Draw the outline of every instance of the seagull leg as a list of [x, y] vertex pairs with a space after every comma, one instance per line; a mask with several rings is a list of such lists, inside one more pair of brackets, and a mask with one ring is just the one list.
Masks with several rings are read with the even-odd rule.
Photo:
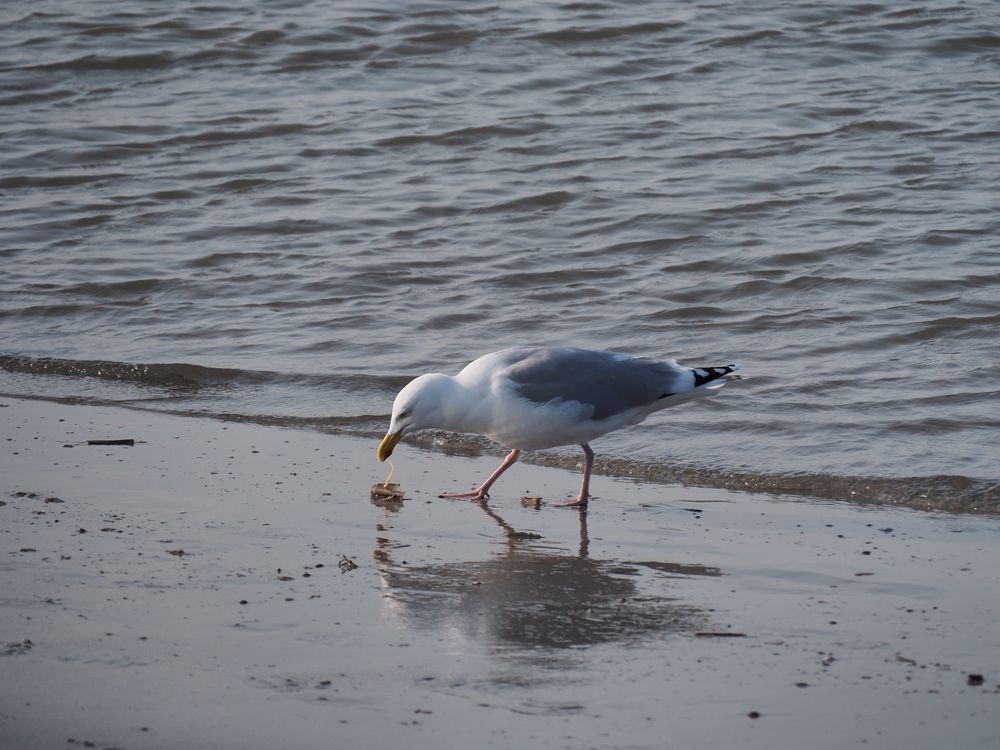
[[438, 496], [442, 498], [459, 499], [464, 499], [478, 501], [489, 499], [489, 490], [491, 487], [508, 468], [516, 462], [520, 454], [520, 449], [513, 449], [505, 458], [500, 465], [479, 488], [472, 492], [458, 493], [442, 493]]
[[580, 492], [577, 498], [561, 502], [555, 504], [561, 507], [569, 507], [586, 508], [588, 504], [589, 494], [589, 483], [594, 460], [594, 453], [588, 444], [582, 442], [581, 447], [584, 452], [585, 458], [583, 475], [583, 479]]

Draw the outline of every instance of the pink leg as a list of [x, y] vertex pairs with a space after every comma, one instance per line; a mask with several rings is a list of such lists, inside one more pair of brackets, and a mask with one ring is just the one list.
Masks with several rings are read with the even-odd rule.
[[561, 507], [569, 507], [586, 508], [588, 504], [589, 494], [589, 483], [595, 454], [588, 444], [582, 442], [581, 446], [584, 452], [585, 458], [583, 477], [580, 493], [577, 498], [555, 504]]
[[442, 498], [463, 499], [478, 501], [484, 500], [489, 498], [489, 489], [506, 470], [517, 461], [520, 453], [520, 449], [513, 449], [505, 458], [501, 464], [479, 488], [472, 492], [458, 493], [443, 493], [438, 496]]

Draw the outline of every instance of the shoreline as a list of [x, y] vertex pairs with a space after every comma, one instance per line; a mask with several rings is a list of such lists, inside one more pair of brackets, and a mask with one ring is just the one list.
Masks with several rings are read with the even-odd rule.
[[[699, 467], [680, 463], [660, 464], [597, 453], [593, 472], [595, 476], [638, 481], [666, 487], [680, 486], [739, 493], [753, 493], [804, 501], [822, 500], [848, 503], [864, 507], [895, 508], [1000, 518], [1000, 485], [992, 480], [952, 474], [877, 477], [858, 475], [808, 472], [784, 474], [751, 472], [739, 469]], [[380, 441], [382, 430], [364, 434], [331, 430], [324, 418], [250, 415], [231, 413], [218, 414], [177, 409], [160, 409], [136, 404], [75, 397], [56, 398], [28, 395], [0, 396], [0, 405], [3, 399], [95, 408], [121, 408], [145, 414], [311, 432], [334, 438], [345, 438], [360, 442], [367, 440]], [[441, 455], [470, 457], [495, 456], [497, 463], [506, 452], [487, 438], [430, 431], [409, 436], [402, 441], [403, 445]], [[580, 458], [574, 452], [524, 451], [518, 463], [577, 472]]]
[[[959, 739], [966, 748], [993, 748], [1000, 739], [1000, 637], [990, 625], [1000, 616], [1000, 519], [648, 483], [595, 475], [595, 498], [586, 514], [550, 506], [578, 488], [578, 472], [520, 463], [498, 484], [488, 507], [437, 499], [436, 492], [470, 487], [495, 467], [495, 456], [459, 457], [402, 445], [393, 460], [407, 499], [397, 506], [371, 503], [368, 488], [386, 476], [367, 441], [315, 432], [104, 407], [5, 398], [0, 417], [0, 562], [6, 585], [0, 601], [0, 664], [10, 676], [0, 688], [0, 745], [42, 747], [91, 742], [97, 747], [223, 747], [440, 746], [458, 733], [486, 747], [661, 747], [666, 735], [679, 747], [935, 747]], [[136, 439], [133, 446], [86, 446], [92, 439]], [[536, 510], [523, 494], [545, 498]]]

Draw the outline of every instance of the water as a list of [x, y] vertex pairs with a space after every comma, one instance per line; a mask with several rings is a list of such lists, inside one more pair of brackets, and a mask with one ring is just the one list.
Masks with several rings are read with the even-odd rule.
[[[0, 14], [0, 393], [291, 425], [375, 437], [384, 429], [393, 394], [409, 377], [430, 370], [454, 372], [474, 356], [509, 344], [566, 344], [677, 358], [691, 366], [743, 362], [749, 377], [713, 400], [678, 408], [596, 442], [600, 470], [643, 478], [959, 510], [1000, 511], [996, 444], [1000, 422], [1000, 253], [996, 242], [1000, 188], [1000, 9], [993, 1], [898, 3], [392, 3], [270, 2], [223, 4], [43, 0], [6, 3]], [[432, 435], [423, 445], [475, 451], [480, 442]], [[535, 456], [547, 463], [576, 463], [576, 450]]]

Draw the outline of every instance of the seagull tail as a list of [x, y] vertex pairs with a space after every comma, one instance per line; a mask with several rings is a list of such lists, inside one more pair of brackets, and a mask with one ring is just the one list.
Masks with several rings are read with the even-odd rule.
[[742, 370], [742, 366], [738, 364], [731, 364], [723, 366], [692, 368], [691, 371], [694, 377], [695, 381], [694, 385], [695, 389], [715, 390], [724, 386], [728, 381], [742, 378], [738, 373]]

